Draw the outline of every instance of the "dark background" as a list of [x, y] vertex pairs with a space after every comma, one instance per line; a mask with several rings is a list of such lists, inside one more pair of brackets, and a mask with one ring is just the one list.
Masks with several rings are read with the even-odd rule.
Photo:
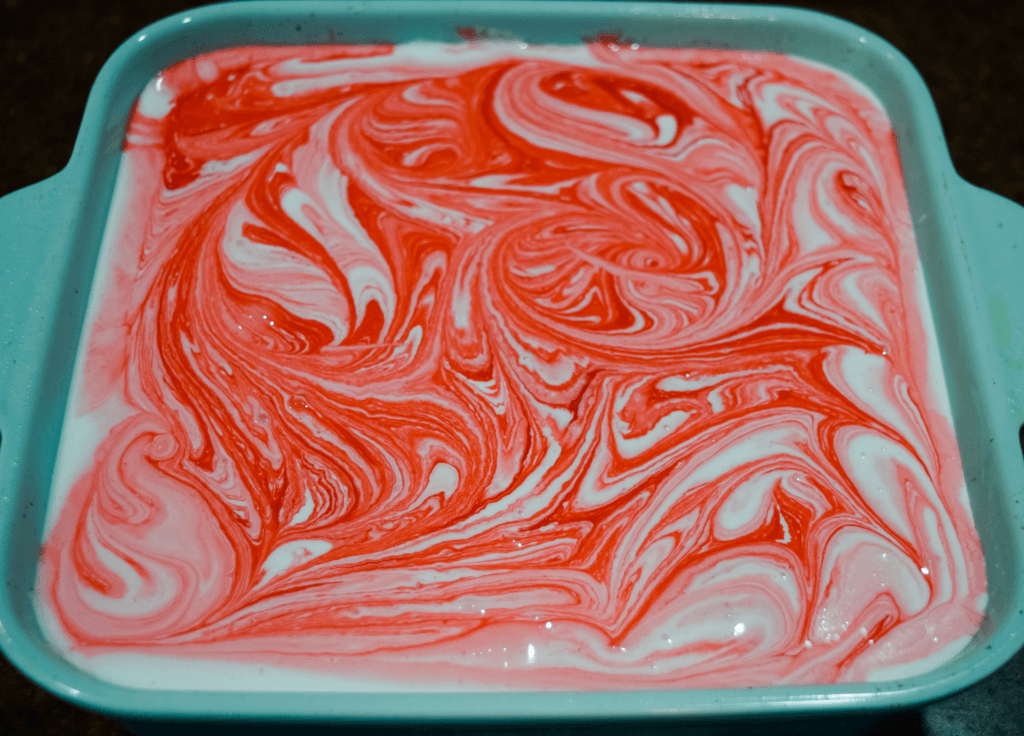
[[[859, 24], [895, 44], [921, 72], [935, 100], [955, 167], [966, 180], [1024, 204], [1024, 125], [1020, 124], [1024, 86], [1024, 2], [981, 2], [977, 0], [834, 0], [788, 3], [827, 12]], [[42, 0], [0, 0], [0, 33], [4, 39], [0, 67], [0, 196], [55, 174], [68, 162], [91, 85], [104, 62], [121, 42], [147, 24], [200, 3], [165, 0], [138, 2], [87, 0], [53, 3]], [[889, 715], [871, 723], [845, 718], [824, 722], [780, 722], [696, 728], [699, 733], [855, 733], [945, 736], [976, 734], [1024, 734], [1024, 655], [1018, 655], [994, 675], [960, 694], [917, 711]], [[6, 660], [0, 657], [0, 732], [16, 734], [88, 734], [95, 736], [129, 733], [113, 722], [62, 702], [23, 678]], [[606, 732], [600, 727], [558, 728], [558, 734]], [[670, 732], [640, 725], [615, 730], [634, 733]], [[203, 732], [193, 726], [181, 731]]]

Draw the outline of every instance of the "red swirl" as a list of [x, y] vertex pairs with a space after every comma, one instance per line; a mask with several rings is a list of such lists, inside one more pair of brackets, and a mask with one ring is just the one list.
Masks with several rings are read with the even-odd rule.
[[169, 69], [144, 92], [129, 127], [122, 181], [127, 190], [89, 343], [76, 412], [108, 430], [68, 493], [46, 545], [41, 568], [42, 603], [73, 650], [89, 655], [130, 652], [286, 664], [403, 688], [444, 680], [454, 687], [579, 688], [727, 686], [865, 679], [950, 655], [978, 627], [985, 576], [944, 398], [934, 387], [917, 260], [893, 135], [882, 110], [848, 78], [796, 59], [767, 54], [618, 48], [530, 48], [474, 41], [462, 46], [251, 48], [206, 54]]

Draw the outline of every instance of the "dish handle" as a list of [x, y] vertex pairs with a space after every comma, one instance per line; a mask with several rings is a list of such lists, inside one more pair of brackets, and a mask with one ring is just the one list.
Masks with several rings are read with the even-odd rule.
[[[54, 176], [0, 198], [0, 319], [5, 337], [0, 342], [0, 410], [0, 425], [17, 424], [11, 414], [16, 405], [24, 407], [33, 387], [38, 384], [38, 373], [52, 321], [53, 306], [68, 266], [67, 251], [75, 209], [80, 202], [72, 175], [66, 169]], [[5, 436], [3, 445], [10, 445]]]
[[962, 216], [969, 221], [966, 229], [974, 243], [972, 267], [978, 271], [972, 275], [980, 297], [978, 307], [983, 320], [990, 328], [989, 342], [993, 347], [994, 369], [1001, 374], [1012, 414], [1019, 428], [1024, 422], [1024, 208], [1008, 199], [992, 192], [961, 181], [960, 201], [963, 205]]
[[[44, 265], [39, 257], [48, 250], [47, 244], [67, 221], [68, 207], [65, 172], [60, 172], [50, 178], [0, 197], [0, 263], [15, 285], [21, 276], [26, 276], [38, 271]], [[0, 298], [12, 296], [11, 290], [5, 289], [0, 292]]]

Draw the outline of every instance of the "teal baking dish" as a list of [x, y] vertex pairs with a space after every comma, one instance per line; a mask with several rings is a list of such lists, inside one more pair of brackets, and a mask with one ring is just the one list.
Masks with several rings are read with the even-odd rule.
[[[129, 719], [287, 720], [301, 722], [580, 720], [825, 714], [908, 707], [945, 696], [990, 674], [1017, 650], [1024, 613], [1024, 593], [1020, 586], [1024, 524], [1019, 509], [1024, 480], [1019, 434], [1024, 415], [1024, 302], [1016, 280], [1024, 270], [1024, 209], [965, 183], [954, 173], [926, 87], [906, 60], [890, 45], [859, 28], [825, 16], [782, 8], [610, 3], [521, 3], [512, 12], [501, 3], [293, 3], [219, 5], [176, 16], [147, 28], [125, 43], [105, 66], [93, 90], [71, 162], [59, 175], [0, 200], [1, 246], [10, 278], [0, 294], [0, 304], [9, 332], [0, 357], [0, 486], [3, 490], [0, 558], [6, 583], [0, 602], [3, 649], [15, 664], [44, 687], [82, 706]], [[231, 46], [430, 40], [458, 42], [467, 29], [494, 29], [531, 43], [571, 43], [603, 35], [619, 35], [644, 45], [760, 50], [788, 53], [837, 67], [861, 81], [883, 101], [896, 131], [912, 217], [931, 299], [968, 488], [987, 563], [989, 600], [982, 628], [965, 651], [938, 670], [903, 680], [871, 684], [731, 690], [629, 691], [614, 693], [394, 694], [165, 692], [112, 686], [76, 669], [57, 654], [42, 635], [32, 604], [45, 507], [74, 362], [128, 114], [141, 89], [157, 72], [186, 57]]]

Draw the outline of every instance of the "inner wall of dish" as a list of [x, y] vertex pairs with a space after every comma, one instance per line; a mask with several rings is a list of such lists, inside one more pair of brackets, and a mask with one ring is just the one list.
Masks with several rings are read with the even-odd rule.
[[[647, 45], [758, 48], [797, 54], [842, 68], [873, 88], [884, 101], [896, 130], [904, 160], [904, 172], [920, 251], [932, 293], [956, 293], [955, 289], [943, 289], [944, 265], [939, 250], [940, 234], [927, 219], [919, 223], [918, 216], [934, 209], [936, 194], [916, 174], [922, 168], [913, 129], [907, 122], [913, 114], [903, 97], [887, 83], [880, 54], [864, 47], [852, 39], [806, 42], [796, 33], [780, 36], [766, 31], [763, 23], [733, 23], [725, 29], [719, 21], [686, 19], [677, 27], [660, 23], [656, 34], [638, 27], [633, 34], [624, 28], [630, 24], [599, 21], [583, 32], [569, 27], [559, 28], [551, 19], [544, 18], [511, 28], [510, 33], [532, 43], [565, 43], [609, 33]], [[247, 29], [243, 40], [250, 44], [255, 36], [265, 43], [323, 42], [374, 39], [384, 36], [401, 41], [427, 36], [455, 42], [459, 38], [445, 22], [407, 16], [388, 24], [388, 33], [382, 33], [380, 23], [369, 19], [362, 25], [347, 18], [335, 24], [322, 17], [306, 18], [295, 24], [292, 18], [267, 21], [260, 29]], [[970, 365], [946, 360], [946, 370], [969, 487], [975, 498], [974, 510], [988, 553], [992, 531], [1004, 523], [997, 504], [979, 503], [977, 493], [985, 488], [982, 481], [972, 482], [972, 478], [984, 478], [984, 455], [970, 451], [982, 444], [971, 430], [984, 425], [974, 417], [974, 405], [961, 387], [970, 386]], [[141, 81], [176, 60], [182, 46], [158, 39], [142, 64], [132, 68], [130, 84], [117, 86], [134, 92], [112, 102], [112, 112], [128, 110]], [[961, 354], [970, 347], [961, 344], [960, 331], [942, 327], [956, 325], [960, 311], [954, 302], [932, 299], [943, 354]], [[231, 47], [243, 39], [236, 38], [236, 30], [212, 24], [190, 28], [195, 37], [212, 39], [209, 48], [197, 42], [192, 54], [212, 47]], [[984, 632], [1005, 616], [997, 591], [1010, 588], [1000, 584], [999, 576], [1011, 574], [1005, 566], [988, 566], [993, 593]], [[55, 395], [66, 395], [70, 376], [71, 356], [56, 346], [53, 364], [58, 366], [48, 378], [48, 384], [58, 390]], [[96, 199], [108, 199], [117, 160], [97, 159], [98, 182], [108, 182], [105, 198], [99, 186]], [[470, 27], [486, 29], [493, 36], [513, 25], [496, 17], [482, 17], [479, 23], [466, 23]], [[79, 243], [98, 243], [102, 223], [85, 223], [82, 230], [92, 235]], [[95, 262], [96, 248], [81, 245], [75, 253], [82, 263]], [[84, 299], [67, 297], [70, 313], [84, 313]], [[108, 127], [112, 137], [121, 129], [124, 117], [116, 114]], [[88, 293], [83, 280], [64, 293]], [[44, 454], [50, 462], [39, 470], [52, 468], [54, 447]], [[70, 269], [69, 283], [76, 273], [91, 273], [91, 269]], [[50, 413], [46, 422], [47, 427], [60, 426]], [[37, 477], [48, 477], [48, 472], [40, 472]], [[426, 30], [434, 23], [434, 34]], [[106, 205], [93, 211], [107, 211]]]

